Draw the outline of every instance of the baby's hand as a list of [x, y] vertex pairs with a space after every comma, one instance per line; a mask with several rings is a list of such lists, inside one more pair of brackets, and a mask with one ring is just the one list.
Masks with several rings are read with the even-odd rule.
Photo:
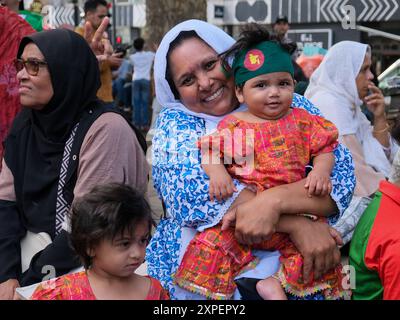
[[305, 185], [305, 188], [308, 188], [308, 193], [309, 197], [316, 196], [325, 196], [331, 193], [332, 189], [332, 185], [329, 174], [323, 172], [319, 172], [314, 169], [308, 174]]
[[210, 178], [209, 193], [211, 201], [214, 201], [214, 198], [220, 201], [228, 198], [237, 190], [230, 175], [225, 171], [215, 172]]

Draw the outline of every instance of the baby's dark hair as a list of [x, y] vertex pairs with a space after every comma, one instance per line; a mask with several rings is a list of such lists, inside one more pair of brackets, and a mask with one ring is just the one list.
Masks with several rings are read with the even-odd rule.
[[138, 223], [144, 222], [148, 223], [150, 233], [151, 227], [155, 225], [149, 204], [145, 199], [142, 193], [126, 185], [113, 183], [111, 184], [97, 186], [88, 193], [75, 201], [70, 212], [71, 226], [71, 243], [74, 249], [83, 262], [85, 269], [89, 268], [92, 259], [88, 252], [103, 240], [106, 239], [113, 241], [117, 235], [121, 235], [126, 231], [132, 233]]
[[175, 98], [175, 99], [179, 99], [179, 94], [177, 89], [174, 83], [172, 76], [170, 64], [170, 55], [174, 49], [175, 49], [179, 46], [186, 40], [194, 38], [201, 39], [199, 40], [204, 41], [198, 35], [195, 31], [191, 30], [189, 31], [181, 31], [178, 35], [170, 44], [166, 59], [167, 61], [166, 70], [166, 74], [165, 76], [168, 83]]
[[250, 23], [245, 25], [242, 29], [238, 39], [234, 45], [226, 51], [220, 54], [222, 61], [223, 66], [226, 70], [230, 70], [230, 60], [240, 53], [242, 50], [246, 50], [262, 42], [267, 41], [273, 41], [279, 43], [281, 47], [285, 50], [290, 54], [293, 54], [297, 47], [296, 43], [288, 43], [282, 42], [279, 38], [274, 35], [271, 35], [267, 29], [259, 24], [255, 23]]

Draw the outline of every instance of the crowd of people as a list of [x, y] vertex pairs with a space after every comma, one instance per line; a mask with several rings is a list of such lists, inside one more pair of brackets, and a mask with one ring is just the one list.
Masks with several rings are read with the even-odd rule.
[[[257, 23], [246, 26], [237, 41], [221, 29], [204, 21], [190, 20], [179, 23], [165, 34], [155, 53], [144, 49], [145, 40], [138, 38], [133, 44], [135, 51], [127, 60], [124, 52], [115, 52], [107, 36], [107, 3], [103, 0], [88, 0], [85, 4], [85, 24], [76, 30], [59, 29], [36, 32], [14, 12], [0, 6], [0, 22], [12, 30], [6, 57], [0, 65], [7, 75], [6, 81], [0, 83], [0, 115], [7, 111], [0, 137], [4, 146], [0, 182], [0, 299], [18, 299], [17, 288], [37, 284], [31, 300], [147, 299], [286, 299], [297, 300], [356, 299], [400, 299], [399, 241], [400, 171], [399, 144], [391, 137], [382, 93], [372, 82], [370, 46], [352, 41], [339, 42], [330, 49], [307, 83], [304, 97], [296, 92], [296, 66], [293, 62], [294, 45], [287, 37], [287, 18], [278, 17], [273, 35]], [[157, 100], [162, 108], [156, 119], [150, 166], [146, 158], [147, 145], [143, 135], [150, 126], [149, 107], [153, 75]], [[350, 242], [350, 263], [357, 272], [356, 288], [345, 287], [340, 248]], [[165, 211], [159, 222], [154, 222], [146, 194], [150, 174]], [[44, 266], [53, 266], [53, 278], [44, 282]], [[146, 261], [148, 276], [134, 273]], [[373, 116], [372, 124], [361, 110], [363, 103]], [[128, 118], [120, 109], [129, 105], [134, 109]]]

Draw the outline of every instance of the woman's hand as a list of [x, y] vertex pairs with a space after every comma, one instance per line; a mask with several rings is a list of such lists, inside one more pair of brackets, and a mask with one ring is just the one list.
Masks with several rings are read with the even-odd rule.
[[338, 246], [343, 244], [340, 234], [326, 223], [319, 222], [315, 222], [303, 217], [296, 217], [296, 221], [291, 225], [289, 235], [291, 239], [303, 257], [304, 261], [303, 266], [303, 276], [305, 281], [308, 282], [312, 270], [314, 272], [314, 278], [317, 279], [322, 275], [338, 265], [341, 260], [341, 255]]
[[367, 87], [373, 93], [364, 98], [364, 102], [366, 103], [368, 110], [372, 112], [374, 116], [373, 136], [375, 137], [382, 146], [387, 148], [390, 147], [389, 130], [389, 125], [386, 120], [385, 107], [384, 97], [380, 89], [372, 84]]
[[230, 227], [234, 228], [235, 227], [236, 219], [236, 215], [233, 209], [234, 209], [239, 205], [248, 201], [252, 199], [256, 196], [255, 192], [252, 191], [248, 188], [246, 188], [241, 191], [239, 195], [236, 199], [231, 206], [229, 211], [225, 215], [222, 220], [222, 227], [221, 225], [222, 230], [226, 230]]
[[13, 300], [15, 292], [15, 289], [20, 286], [18, 280], [14, 279], [10, 279], [6, 281], [1, 283], [0, 284], [0, 300]]
[[123, 53], [121, 52], [119, 53], [114, 53], [110, 56], [109, 56], [107, 60], [108, 60], [110, 67], [114, 70], [118, 69], [121, 65], [124, 59], [121, 57]]
[[371, 94], [365, 97], [364, 101], [369, 111], [373, 113], [374, 117], [375, 120], [380, 119], [385, 117], [385, 104], [384, 97], [380, 89], [373, 84], [371, 83], [368, 87], [368, 88], [371, 92]]
[[277, 204], [273, 199], [269, 198], [265, 199], [262, 197], [252, 197], [254, 198], [233, 208], [224, 215], [222, 222], [222, 230], [226, 229], [230, 226], [235, 226], [235, 236], [240, 243], [249, 245], [259, 243], [267, 239], [275, 232], [280, 216], [279, 206]]

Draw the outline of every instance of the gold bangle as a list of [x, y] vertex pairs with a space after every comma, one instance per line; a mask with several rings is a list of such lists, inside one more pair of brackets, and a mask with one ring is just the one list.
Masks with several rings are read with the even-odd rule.
[[378, 134], [383, 133], [389, 130], [390, 126], [387, 122], [386, 124], [386, 128], [379, 130], [375, 130], [375, 128], [372, 132], [375, 134]]

